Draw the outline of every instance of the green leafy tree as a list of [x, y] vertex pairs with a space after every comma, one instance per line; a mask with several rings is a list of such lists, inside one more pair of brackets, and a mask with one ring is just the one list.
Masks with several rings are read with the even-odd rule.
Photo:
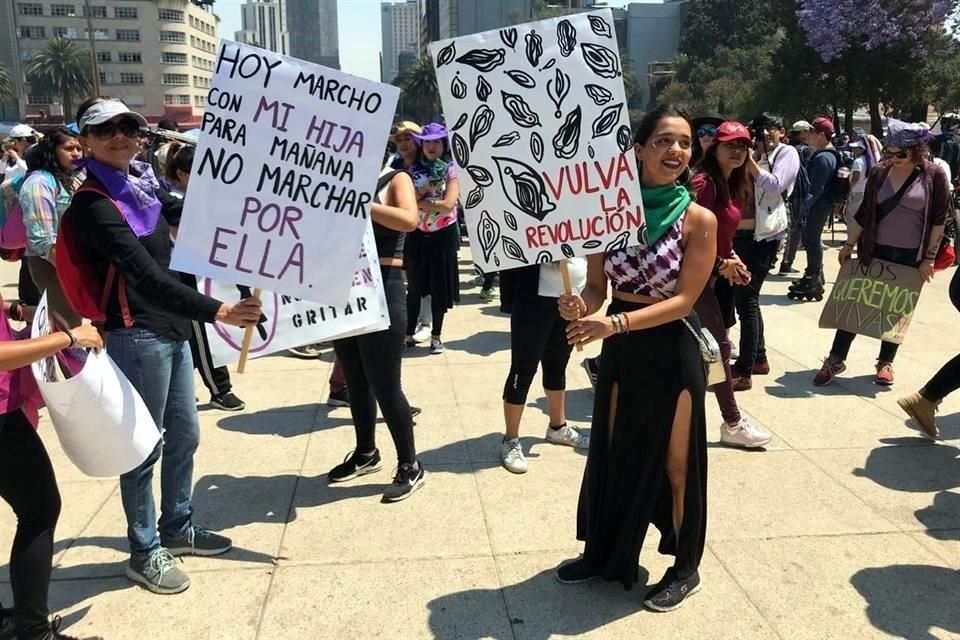
[[697, 60], [710, 60], [721, 47], [731, 50], [754, 48], [775, 34], [791, 16], [792, 0], [690, 0], [681, 33], [679, 52]]
[[32, 59], [25, 71], [27, 80], [36, 91], [61, 97], [65, 114], [73, 114], [73, 97], [85, 97], [90, 89], [90, 64], [89, 53], [69, 40], [58, 37], [47, 41], [44, 47]]
[[440, 100], [435, 69], [431, 55], [421, 57], [411, 65], [395, 80], [401, 91], [401, 112], [422, 123], [439, 119], [440, 105]]

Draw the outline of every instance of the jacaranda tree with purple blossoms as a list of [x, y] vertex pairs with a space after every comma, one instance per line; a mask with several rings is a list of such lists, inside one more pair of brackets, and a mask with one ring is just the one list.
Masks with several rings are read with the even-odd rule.
[[913, 106], [926, 104], [926, 86], [924, 82], [930, 59], [928, 54], [947, 45], [943, 26], [956, 15], [958, 0], [799, 0], [797, 13], [799, 25], [806, 36], [807, 43], [834, 75], [844, 75], [850, 101], [869, 104], [874, 130], [880, 127], [880, 103], [899, 102], [898, 107], [907, 108], [906, 102], [911, 100]]

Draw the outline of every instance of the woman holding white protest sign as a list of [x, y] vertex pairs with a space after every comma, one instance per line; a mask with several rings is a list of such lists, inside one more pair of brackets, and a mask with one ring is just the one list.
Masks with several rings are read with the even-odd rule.
[[[839, 253], [840, 265], [845, 264], [857, 249], [857, 259], [865, 265], [876, 259], [917, 268], [926, 282], [932, 280], [947, 217], [953, 214], [950, 186], [943, 171], [927, 159], [927, 146], [923, 140], [925, 132], [922, 128], [890, 118], [888, 122], [888, 134], [884, 141], [883, 160], [869, 174], [862, 204], [856, 213], [846, 241]], [[829, 355], [812, 382], [818, 386], [825, 386], [846, 369], [845, 361], [856, 334], [843, 330], [837, 330]], [[893, 363], [900, 344], [882, 341], [877, 363], [875, 381], [877, 385], [890, 386], [894, 383]]]
[[[140, 467], [120, 477], [121, 495], [127, 519], [131, 558], [125, 574], [154, 593], [178, 593], [188, 588], [191, 581], [175, 562], [174, 555], [216, 555], [230, 550], [231, 540], [194, 526], [191, 505], [193, 460], [199, 441], [199, 425], [195, 402], [192, 359], [189, 350], [190, 320], [217, 321], [242, 326], [259, 321], [260, 301], [250, 298], [229, 305], [208, 297], [181, 283], [169, 270], [171, 248], [170, 227], [161, 214], [161, 204], [156, 196], [157, 180], [148, 164], [134, 161], [139, 148], [138, 135], [146, 120], [117, 100], [86, 100], [77, 115], [81, 143], [90, 151], [84, 165], [88, 175], [62, 219], [56, 248], [58, 276], [67, 297], [77, 314], [102, 322], [109, 354], [139, 392], [156, 423], [165, 433], [162, 442]], [[152, 489], [153, 468], [163, 452], [161, 476], [161, 513], [158, 525]]]
[[356, 446], [343, 462], [328, 473], [330, 483], [343, 482], [379, 471], [382, 467], [381, 457], [375, 441], [375, 433], [378, 403], [397, 449], [398, 465], [394, 480], [383, 494], [383, 502], [397, 502], [407, 498], [424, 484], [425, 472], [416, 457], [411, 408], [402, 390], [401, 369], [407, 318], [403, 271], [406, 234], [416, 227], [418, 218], [416, 193], [410, 175], [403, 170], [384, 168], [378, 181], [376, 197], [370, 209], [376, 245], [390, 320], [389, 329], [334, 341], [336, 355], [342, 366], [350, 393], [350, 409], [356, 433]]
[[459, 237], [456, 205], [460, 194], [455, 165], [449, 153], [447, 130], [442, 124], [432, 123], [425, 126], [420, 134], [412, 134], [420, 147], [419, 160], [409, 169], [416, 189], [420, 216], [417, 228], [408, 235], [405, 253], [408, 291], [407, 302], [407, 345], [412, 346], [419, 316], [422, 296], [431, 296], [432, 319], [431, 353], [438, 354], [443, 352], [441, 333], [445, 314], [459, 299], [459, 280], [457, 258]]
[[[60, 514], [61, 500], [53, 467], [41, 439], [36, 432], [37, 409], [41, 402], [33, 375], [26, 366], [72, 347], [102, 349], [103, 343], [97, 328], [87, 324], [33, 339], [18, 340], [8, 321], [8, 313], [15, 318], [32, 320], [34, 308], [9, 303], [9, 312], [0, 313], [0, 496], [13, 509], [18, 521], [10, 559], [10, 578], [14, 601], [12, 616], [17, 638], [21, 640], [75, 640], [59, 631], [60, 617], [49, 620], [48, 592], [52, 568], [55, 528]], [[6, 625], [0, 615], [0, 631]]]
[[[650, 111], [641, 121], [634, 140], [640, 172], [645, 221], [644, 243], [588, 257], [587, 285], [581, 295], [564, 295], [559, 298], [560, 315], [571, 322], [567, 332], [571, 344], [603, 340], [588, 460], [580, 495], [577, 538], [586, 542], [582, 557], [557, 569], [557, 577], [563, 583], [578, 583], [597, 578], [621, 582], [628, 590], [637, 582], [639, 553], [651, 522], [662, 532], [660, 552], [676, 556], [674, 564], [644, 598], [644, 605], [655, 611], [673, 611], [701, 587], [698, 569], [705, 545], [707, 469], [704, 398], [706, 382], [699, 322], [693, 309], [715, 266], [717, 219], [710, 211], [694, 203], [686, 186], [693, 139], [691, 123], [682, 110], [667, 106]], [[606, 300], [608, 283], [613, 285], [613, 299], [605, 315], [600, 313]]]

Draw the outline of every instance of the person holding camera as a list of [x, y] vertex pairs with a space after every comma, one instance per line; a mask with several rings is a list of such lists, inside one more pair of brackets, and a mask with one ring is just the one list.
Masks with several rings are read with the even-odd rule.
[[775, 114], [764, 113], [753, 121], [752, 137], [755, 143], [755, 152], [747, 156], [746, 167], [753, 184], [754, 195], [744, 208], [734, 239], [734, 249], [746, 266], [750, 276], [749, 282], [735, 286], [735, 302], [741, 324], [739, 357], [733, 367], [734, 375], [738, 378], [734, 384], [735, 390], [742, 391], [752, 389], [752, 375], [766, 375], [770, 372], [765, 345], [763, 322], [759, 301], [761, 289], [769, 272], [775, 264], [779, 245], [789, 229], [789, 202], [800, 167], [800, 156], [795, 148], [783, 142], [786, 134], [782, 119]]
[[24, 154], [28, 148], [38, 141], [38, 133], [26, 124], [17, 124], [11, 130], [9, 135], [10, 147], [5, 146], [3, 155], [0, 159], [0, 182], [4, 182], [27, 174], [27, 164], [24, 158]]

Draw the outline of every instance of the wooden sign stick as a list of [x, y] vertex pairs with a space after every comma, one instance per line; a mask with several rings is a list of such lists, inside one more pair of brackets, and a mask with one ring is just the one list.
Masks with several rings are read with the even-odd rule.
[[[572, 295], [572, 289], [568, 267], [568, 262], [565, 260], [561, 260], [559, 265], [564, 291], [566, 295]], [[576, 345], [576, 350], [580, 353], [583, 349], [582, 345], [579, 341]]]
[[[253, 333], [256, 328], [256, 323], [253, 323], [245, 328], [240, 357], [237, 369], [237, 373], [244, 374], [250, 347], [252, 341]], [[261, 289], [258, 288], [253, 291], [253, 298], [259, 300], [261, 295]]]

